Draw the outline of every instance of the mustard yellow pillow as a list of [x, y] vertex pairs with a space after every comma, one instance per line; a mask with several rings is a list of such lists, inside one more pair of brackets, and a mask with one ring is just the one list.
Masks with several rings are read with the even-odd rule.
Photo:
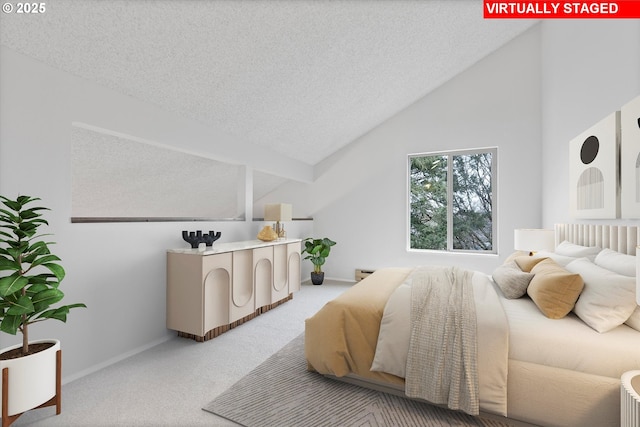
[[553, 319], [559, 319], [565, 317], [573, 308], [584, 287], [584, 282], [581, 276], [578, 274], [571, 273], [563, 268], [551, 259], [547, 258], [539, 262], [533, 267], [531, 271], [534, 275], [527, 289], [527, 293], [546, 317]]
[[533, 267], [543, 260], [548, 258], [546, 257], [523, 256], [515, 257], [515, 261], [522, 271], [527, 272], [531, 272]]

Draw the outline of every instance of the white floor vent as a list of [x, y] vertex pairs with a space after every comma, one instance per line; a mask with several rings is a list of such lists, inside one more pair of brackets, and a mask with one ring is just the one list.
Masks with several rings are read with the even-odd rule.
[[625, 372], [621, 378], [621, 427], [640, 427], [640, 370]]

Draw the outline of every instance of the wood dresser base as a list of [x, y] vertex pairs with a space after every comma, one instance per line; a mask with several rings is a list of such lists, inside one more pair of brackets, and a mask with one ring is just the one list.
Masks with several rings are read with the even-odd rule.
[[293, 299], [293, 294], [289, 294], [287, 297], [266, 306], [260, 307], [255, 312], [248, 315], [229, 324], [217, 327], [209, 331], [203, 336], [196, 335], [178, 331], [178, 336], [180, 337], [192, 339], [198, 342], [204, 342], [214, 338], [252, 319], [292, 299]]

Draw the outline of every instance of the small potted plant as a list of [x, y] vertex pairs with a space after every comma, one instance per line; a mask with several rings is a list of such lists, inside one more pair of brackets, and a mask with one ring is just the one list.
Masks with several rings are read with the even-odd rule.
[[303, 259], [308, 259], [314, 264], [314, 270], [311, 274], [311, 280], [314, 285], [322, 285], [324, 278], [324, 273], [321, 268], [321, 267], [325, 262], [330, 253], [331, 247], [337, 243], [328, 238], [316, 239], [308, 238], [304, 240], [304, 247], [301, 252], [309, 254]]
[[[60, 414], [60, 342], [56, 340], [29, 341], [29, 325], [50, 319], [54, 319], [65, 322], [70, 309], [87, 306], [81, 303], [56, 307], [50, 307], [61, 301], [64, 295], [59, 286], [65, 275], [65, 269], [59, 264], [60, 258], [50, 252], [49, 245], [53, 243], [39, 239], [47, 234], [37, 235], [39, 226], [48, 225], [41, 212], [47, 208], [25, 206], [40, 199], [21, 195], [14, 201], [0, 195], [0, 200], [4, 206], [0, 206], [0, 331], [13, 335], [20, 331], [23, 343], [0, 350], [0, 370], [8, 372], [8, 394], [4, 395], [0, 392], [3, 410], [2, 417], [3, 425], [8, 425], [24, 412], [37, 407], [55, 405]], [[9, 403], [5, 414], [5, 402]]]

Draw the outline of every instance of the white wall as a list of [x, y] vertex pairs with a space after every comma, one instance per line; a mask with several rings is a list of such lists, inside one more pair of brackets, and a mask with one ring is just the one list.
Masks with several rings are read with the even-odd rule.
[[[355, 268], [376, 268], [387, 266], [452, 263], [489, 272], [513, 250], [513, 229], [520, 227], [552, 227], [555, 223], [569, 221], [568, 192], [568, 140], [640, 94], [640, 22], [636, 20], [594, 21], [574, 20], [549, 20], [542, 23], [359, 139], [355, 143], [315, 167], [317, 181], [307, 189], [309, 213], [315, 218], [315, 235], [332, 237], [339, 242], [324, 269], [330, 277], [351, 279]], [[494, 146], [499, 146], [499, 256], [406, 252], [406, 154], [446, 149]], [[628, 220], [616, 220], [620, 223], [639, 222]]]
[[[315, 167], [317, 179], [309, 190], [316, 235], [330, 237], [338, 242], [324, 268], [327, 276], [352, 279], [356, 268], [429, 264], [456, 264], [489, 272], [513, 251], [513, 229], [519, 227], [538, 227], [541, 222], [540, 206], [541, 202], [540, 162], [541, 156], [540, 57], [539, 30], [538, 25], [362, 137], [345, 149]], [[412, 153], [498, 146], [498, 255], [471, 255], [407, 251], [407, 155]]]
[[[640, 94], [640, 20], [586, 20], [562, 21], [549, 20], [542, 23], [542, 96], [543, 190], [543, 222], [546, 227], [551, 227], [556, 223], [572, 221], [569, 214], [569, 144], [570, 140], [609, 114]], [[639, 222], [627, 220], [616, 220], [619, 224]], [[579, 222], [595, 223], [600, 222], [583, 220]]]
[[[165, 289], [166, 249], [188, 245], [181, 238], [181, 230], [213, 230], [222, 232], [221, 242], [253, 239], [264, 223], [248, 221], [228, 222], [71, 224], [71, 166], [70, 151], [72, 122], [80, 122], [170, 146], [175, 141], [186, 142], [189, 151], [220, 160], [259, 167], [264, 171], [303, 181], [312, 179], [312, 171], [309, 166], [266, 151], [194, 122], [177, 117], [153, 106], [89, 83], [72, 75], [55, 70], [2, 46], [0, 84], [0, 194], [12, 198], [22, 194], [40, 197], [43, 204], [52, 209], [47, 215], [56, 245], [51, 249], [62, 258], [67, 274], [61, 288], [66, 294], [65, 303], [84, 302], [89, 308], [71, 311], [66, 325], [52, 320], [30, 328], [30, 339], [57, 338], [62, 340], [65, 381], [174, 336], [165, 328]], [[288, 237], [302, 237], [311, 234], [313, 221], [287, 223]], [[0, 333], [0, 348], [19, 342], [19, 338]], [[246, 204], [250, 207], [252, 197], [248, 194]], [[273, 170], [264, 169], [265, 164]]]

